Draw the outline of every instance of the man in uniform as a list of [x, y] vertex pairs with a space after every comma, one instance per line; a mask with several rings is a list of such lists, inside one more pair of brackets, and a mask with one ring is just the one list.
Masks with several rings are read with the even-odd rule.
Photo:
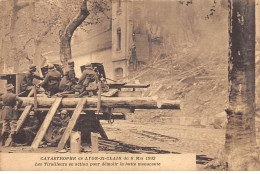
[[49, 97], [59, 92], [59, 84], [61, 79], [61, 75], [60, 72], [58, 72], [54, 66], [55, 65], [49, 65], [48, 68], [48, 72], [45, 77], [42, 83], [38, 84], [41, 86], [48, 92], [48, 95]]
[[80, 97], [86, 94], [89, 94], [87, 95], [92, 96], [95, 92], [96, 94], [97, 88], [97, 75], [95, 71], [93, 69], [91, 65], [92, 64], [88, 64], [87, 63], [86, 68], [83, 72], [81, 77], [80, 78], [78, 82], [78, 86], [82, 87], [81, 88], [80, 95]]
[[76, 78], [74, 67], [74, 61], [70, 60], [69, 59], [68, 64], [66, 71], [68, 71], [68, 76], [71, 81], [73, 84], [74, 85], [76, 85], [78, 80], [78, 78]]
[[73, 93], [74, 91], [75, 84], [73, 82], [73, 78], [72, 80], [69, 76], [69, 71], [65, 71], [64, 76], [61, 81], [59, 86], [59, 90], [63, 93], [66, 94]]
[[23, 129], [19, 132], [22, 132], [25, 137], [26, 141], [26, 145], [31, 145], [32, 141], [33, 142], [35, 135], [36, 137], [37, 130], [38, 130], [40, 126], [38, 117], [36, 116], [34, 111], [32, 111], [29, 113], [29, 117], [26, 120], [23, 126]]
[[21, 83], [20, 90], [21, 88], [21, 92], [25, 91], [25, 94], [28, 94], [33, 88], [33, 80], [34, 78], [39, 80], [43, 80], [43, 78], [35, 74], [36, 70], [36, 66], [32, 65], [29, 68], [29, 70], [24, 77]]
[[17, 112], [15, 108], [16, 104], [17, 101], [22, 102], [22, 100], [15, 94], [14, 93], [14, 87], [12, 84], [8, 84], [7, 87], [7, 94], [6, 92], [3, 96], [2, 94], [3, 105], [2, 114], [1, 116], [4, 121], [1, 135], [2, 137], [2, 146], [4, 146], [7, 139], [9, 135], [9, 131], [10, 131], [11, 139], [11, 145], [12, 147], [13, 143], [12, 141], [16, 132], [16, 128], [17, 124], [18, 116]]

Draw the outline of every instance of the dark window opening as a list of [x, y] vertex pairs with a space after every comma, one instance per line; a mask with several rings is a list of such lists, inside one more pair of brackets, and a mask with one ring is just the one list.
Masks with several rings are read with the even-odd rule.
[[121, 28], [118, 28], [117, 31], [117, 49], [115, 50], [120, 51], [121, 49]]

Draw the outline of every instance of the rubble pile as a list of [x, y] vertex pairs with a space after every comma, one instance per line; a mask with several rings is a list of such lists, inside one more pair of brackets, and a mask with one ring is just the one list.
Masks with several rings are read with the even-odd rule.
[[[227, 43], [214, 47], [208, 48], [204, 46], [189, 43], [187, 44], [183, 44], [175, 47], [174, 54], [168, 54], [161, 57], [159, 56], [153, 58], [150, 64], [134, 73], [129, 81], [150, 83], [152, 86], [144, 91], [143, 96], [155, 97], [174, 100], [175, 99], [181, 100], [181, 112], [176, 113], [176, 112], [167, 111], [160, 112], [155, 110], [155, 116], [149, 120], [159, 119], [156, 120], [166, 120], [162, 118], [166, 118], [173, 117], [171, 123], [190, 125], [209, 126], [217, 129], [226, 127], [226, 115], [224, 111], [227, 105], [228, 99], [228, 48]], [[146, 112], [146, 118], [148, 115]]]

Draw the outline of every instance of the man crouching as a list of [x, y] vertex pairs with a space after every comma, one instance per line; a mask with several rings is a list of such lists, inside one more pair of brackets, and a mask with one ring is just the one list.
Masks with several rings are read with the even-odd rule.
[[[22, 100], [15, 94], [14, 93], [14, 87], [12, 84], [8, 84], [7, 87], [7, 93], [3, 94], [2, 97], [3, 105], [2, 114], [1, 116], [4, 121], [1, 136], [2, 134], [2, 146], [5, 146], [5, 143], [9, 135], [9, 131], [10, 132], [11, 144], [12, 147], [14, 145], [12, 141], [16, 132], [16, 128], [17, 124], [18, 116], [17, 110], [15, 109], [16, 103], [17, 101], [22, 102]], [[7, 147], [9, 145], [8, 143]]]

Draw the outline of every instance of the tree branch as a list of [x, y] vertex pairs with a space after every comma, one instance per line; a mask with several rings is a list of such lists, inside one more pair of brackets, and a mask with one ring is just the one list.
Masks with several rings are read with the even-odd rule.
[[88, 11], [86, 3], [87, 3], [87, 0], [83, 0], [82, 4], [81, 5], [80, 11], [76, 17], [71, 21], [65, 29], [65, 35], [67, 35], [67, 37], [72, 37], [73, 33], [78, 26], [81, 25], [81, 24], [86, 18], [89, 14], [89, 11]]
[[60, 59], [63, 64], [67, 62], [67, 60], [71, 59], [71, 48], [70, 44], [72, 36], [77, 27], [82, 24], [82, 23], [87, 17], [90, 14], [88, 9], [87, 6], [87, 0], [83, 0], [82, 5], [81, 3], [80, 11], [75, 18], [71, 21], [69, 23], [66, 27], [63, 33], [60, 33], [60, 38], [61, 42], [60, 47]]

